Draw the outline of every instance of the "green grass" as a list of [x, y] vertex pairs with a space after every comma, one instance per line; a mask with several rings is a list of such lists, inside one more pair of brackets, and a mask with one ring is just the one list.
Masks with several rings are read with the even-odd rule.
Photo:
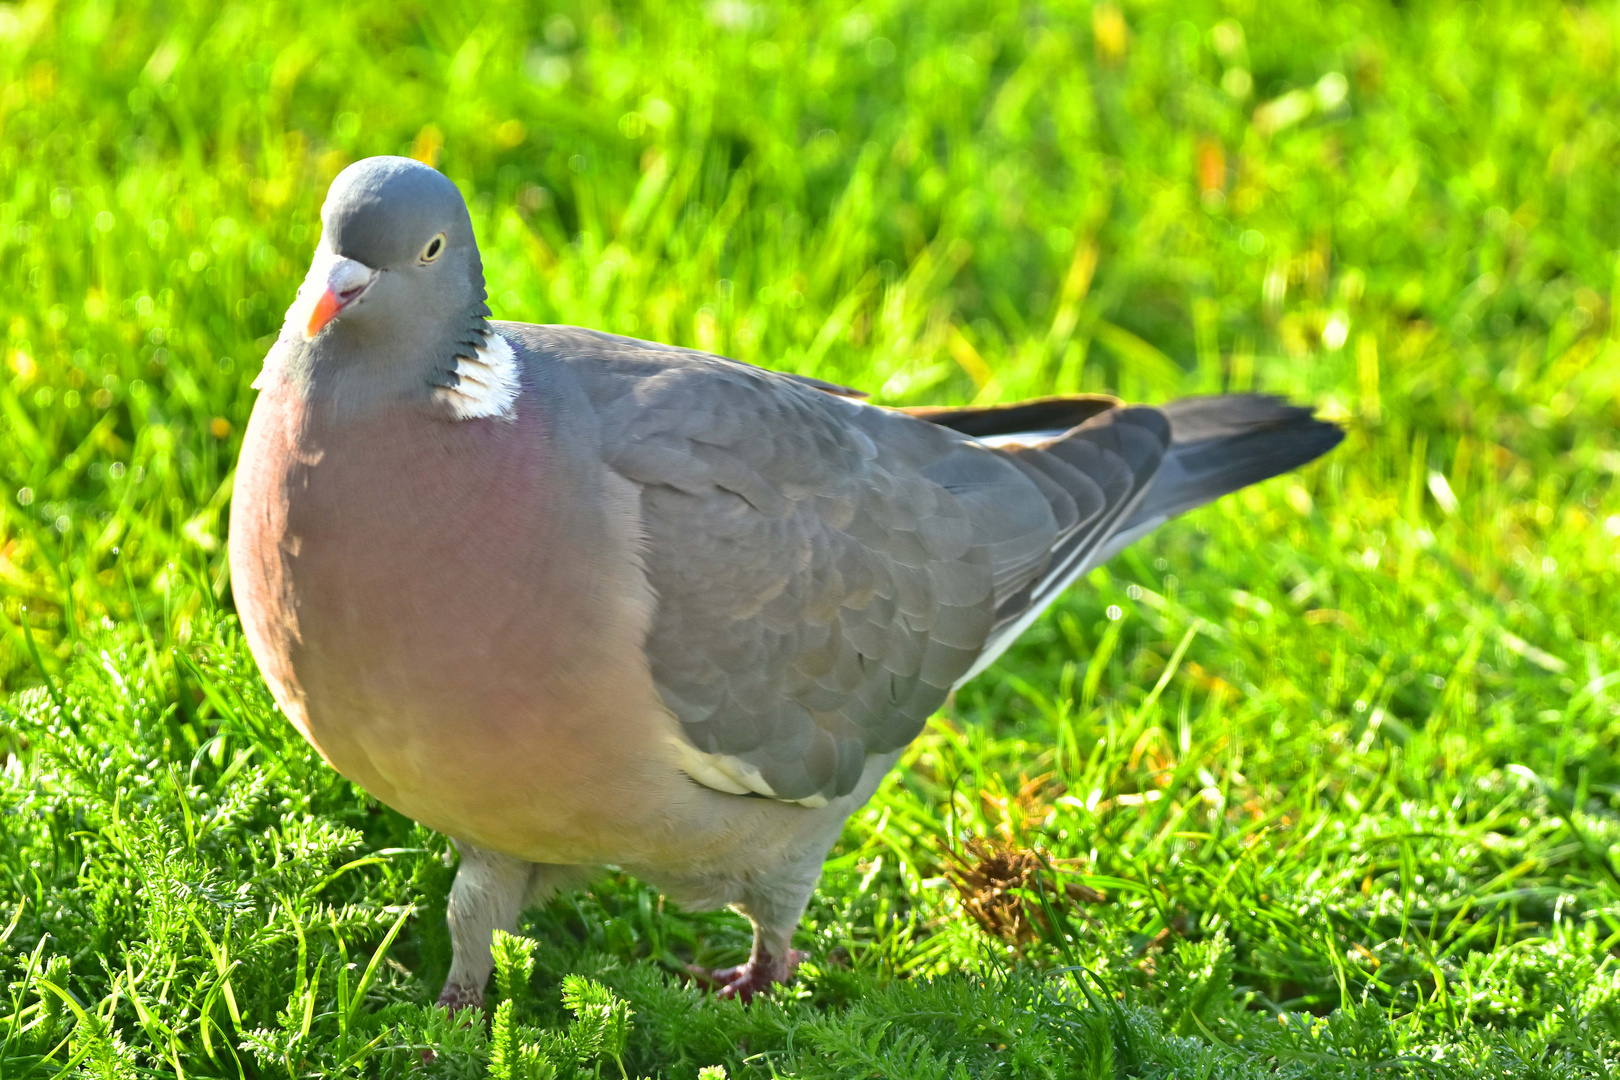
[[[1612, 1077], [1620, 1060], [1620, 436], [1620, 83], [1620, 5], [1227, 3], [1005, 6], [961, 0], [696, 5], [156, 4], [30, 0], [0, 8], [0, 681], [0, 1076], [400, 1076], [438, 1047], [426, 1076], [660, 1075], [837, 1077], [1374, 1075]], [[679, 964], [737, 962], [748, 939], [736, 915], [683, 916], [622, 875], [530, 915], [533, 959], [509, 942], [494, 1032], [449, 1026], [429, 1005], [448, 962], [446, 845], [335, 776], [275, 713], [231, 618], [223, 529], [251, 381], [307, 262], [327, 181], [351, 159], [415, 150], [434, 155], [470, 197], [498, 316], [599, 326], [862, 385], [886, 402], [946, 402], [1093, 389], [1146, 399], [1253, 386], [1317, 403], [1350, 433], [1326, 461], [1188, 516], [1093, 574], [935, 721], [836, 848], [798, 941], [812, 956], [793, 990], [744, 1010], [683, 986]], [[1049, 860], [1000, 910], [1025, 940], [986, 934], [956, 887], [975, 836]]]

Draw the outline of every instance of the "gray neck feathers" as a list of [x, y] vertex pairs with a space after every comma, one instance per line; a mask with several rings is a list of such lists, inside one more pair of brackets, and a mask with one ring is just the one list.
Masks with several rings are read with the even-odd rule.
[[486, 346], [491, 333], [488, 318], [491, 313], [487, 303], [487, 292], [479, 253], [475, 248], [470, 255], [469, 277], [472, 290], [471, 300], [460, 319], [445, 320], [445, 332], [434, 354], [436, 358], [431, 365], [424, 384], [429, 387], [454, 389], [460, 381], [456, 371], [459, 359], [473, 357]]
[[383, 406], [428, 402], [436, 390], [454, 389], [460, 381], [456, 369], [461, 359], [476, 357], [492, 337], [481, 260], [473, 250], [464, 276], [456, 275], [460, 288], [447, 289], [431, 298], [439, 302], [428, 305], [407, 302], [412, 298], [378, 295], [366, 311], [345, 312], [313, 341], [306, 341], [297, 325], [285, 324], [277, 345], [266, 359], [266, 375], [276, 369], [308, 401], [321, 403], [343, 416], [364, 413]]

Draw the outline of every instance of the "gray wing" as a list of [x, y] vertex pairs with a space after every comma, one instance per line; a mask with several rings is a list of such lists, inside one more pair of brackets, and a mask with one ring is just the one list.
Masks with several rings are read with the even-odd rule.
[[657, 687], [691, 743], [687, 771], [713, 788], [814, 804], [853, 790], [869, 755], [895, 750], [910, 741], [979, 657], [1006, 606], [1039, 579], [1059, 546], [1098, 522], [1132, 485], [1129, 466], [1096, 447], [1077, 450], [1072, 463], [1037, 450], [1015, 457], [948, 428], [830, 394], [787, 377], [714, 357], [574, 328], [501, 328], [532, 352], [569, 366], [598, 412], [607, 464], [640, 487], [647, 576], [659, 599], [646, 647]]
[[950, 690], [989, 664], [1069, 582], [1165, 517], [1315, 456], [1338, 440], [1337, 429], [1266, 398], [1210, 399], [1154, 409], [1097, 398], [1046, 399], [990, 409], [901, 411], [866, 406], [833, 387], [694, 352], [574, 328], [500, 325], [528, 363], [558, 363], [572, 372], [598, 415], [605, 464], [639, 487], [646, 573], [658, 600], [645, 647], [656, 686], [684, 732], [683, 764], [694, 779], [719, 790], [816, 805], [854, 789], [868, 758], [909, 743]]
[[685, 734], [683, 764], [694, 779], [717, 789], [815, 805], [854, 789], [868, 758], [910, 742], [952, 688], [982, 670], [1076, 577], [1174, 514], [1309, 460], [1338, 442], [1339, 430], [1275, 399], [1249, 395], [1181, 401], [1157, 410], [1101, 398], [1054, 398], [984, 409], [892, 410], [863, 405], [841, 389], [707, 355], [574, 328], [499, 325], [528, 363], [555, 363], [571, 371], [598, 415], [604, 461], [640, 489], [645, 571], [658, 599], [646, 646], [655, 684]]

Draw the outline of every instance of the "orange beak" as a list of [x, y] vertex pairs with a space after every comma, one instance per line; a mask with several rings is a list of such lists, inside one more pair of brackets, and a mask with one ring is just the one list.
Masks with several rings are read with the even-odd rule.
[[319, 298], [312, 311], [305, 332], [306, 339], [312, 339], [334, 318], [344, 305], [333, 290], [329, 286]]
[[305, 290], [321, 290], [311, 308], [303, 332], [306, 340], [312, 340], [335, 318], [358, 300], [378, 277], [378, 272], [358, 261], [328, 252], [319, 252], [304, 285]]

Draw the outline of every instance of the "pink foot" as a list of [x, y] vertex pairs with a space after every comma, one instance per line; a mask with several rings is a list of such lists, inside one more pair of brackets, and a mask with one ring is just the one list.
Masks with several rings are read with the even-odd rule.
[[482, 989], [453, 983], [446, 983], [436, 1003], [447, 1010], [453, 1017], [465, 1009], [482, 1010], [484, 1003], [484, 995]]
[[764, 956], [751, 958], [746, 964], [728, 968], [709, 970], [689, 964], [687, 971], [701, 981], [717, 987], [716, 996], [725, 999], [734, 997], [746, 1003], [757, 994], [765, 991], [775, 984], [784, 984], [790, 981], [798, 965], [807, 955], [801, 951], [790, 949], [786, 957], [779, 958]]
[[[481, 1011], [484, 1003], [483, 990], [448, 982], [443, 989], [437, 1001], [438, 1006], [446, 1009], [453, 1019], [465, 1010]], [[430, 1048], [424, 1048], [420, 1054], [422, 1066], [431, 1065], [436, 1059], [436, 1053]]]

